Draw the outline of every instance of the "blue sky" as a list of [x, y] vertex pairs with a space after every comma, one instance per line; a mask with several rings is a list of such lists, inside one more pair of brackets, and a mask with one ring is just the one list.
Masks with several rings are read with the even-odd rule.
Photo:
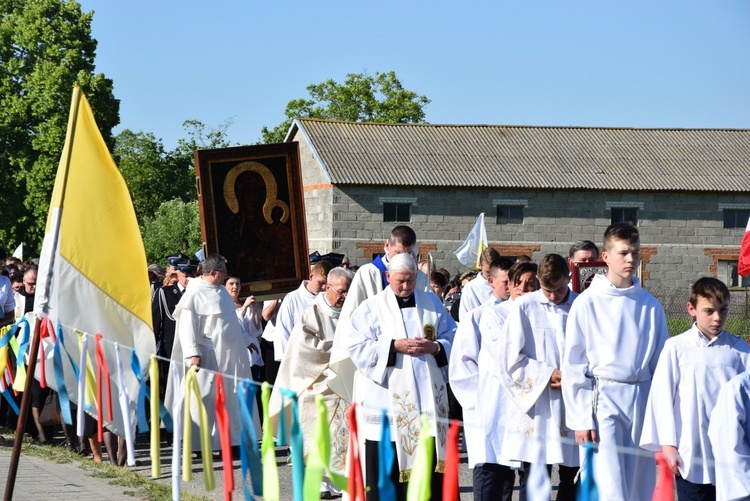
[[572, 0], [459, 1], [265, 0], [202, 1], [80, 0], [83, 11], [94, 10], [93, 35], [98, 41], [96, 68], [114, 81], [115, 96], [121, 101], [119, 130], [153, 132], [170, 150], [184, 134], [182, 122], [194, 118], [212, 127], [232, 118], [228, 134], [233, 143], [248, 144], [259, 140], [261, 127], [279, 124], [287, 101], [308, 95], [304, 87], [330, 78], [343, 82], [347, 73], [395, 71], [406, 88], [427, 96], [432, 102], [424, 109], [429, 123], [694, 128], [750, 128], [750, 3], [745, 0], [576, 1]]

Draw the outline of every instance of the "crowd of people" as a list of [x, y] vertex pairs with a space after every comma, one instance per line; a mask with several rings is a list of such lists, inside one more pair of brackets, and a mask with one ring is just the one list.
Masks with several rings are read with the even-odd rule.
[[[417, 236], [409, 226], [396, 226], [384, 244], [384, 253], [356, 270], [345, 260], [316, 260], [308, 278], [281, 300], [256, 301], [255, 296], [241, 297], [241, 279], [228, 268], [224, 257], [213, 254], [198, 262], [181, 253], [169, 257], [165, 267], [149, 265], [156, 352], [160, 361], [160, 394], [167, 405], [181, 393], [172, 364], [193, 370], [211, 429], [211, 450], [220, 449], [214, 402], [217, 396], [216, 375], [222, 374], [224, 395], [234, 394], [236, 380], [268, 381], [273, 387], [268, 410], [274, 435], [282, 425], [281, 414], [297, 399], [305, 453], [310, 449], [314, 426], [324, 404], [331, 436], [331, 455], [321, 487], [322, 497], [336, 496], [342, 488], [335, 480], [351, 460], [347, 414], [355, 403], [367, 500], [405, 499], [421, 433], [433, 436], [431, 499], [441, 498], [449, 419], [461, 418], [475, 500], [511, 499], [516, 481], [524, 501], [532, 463], [559, 471], [558, 500], [577, 499], [576, 479], [581, 469], [590, 467], [602, 500], [643, 500], [652, 498], [656, 471], [653, 452], [660, 452], [676, 479], [677, 498], [682, 499], [750, 499], [750, 434], [745, 410], [750, 402], [750, 347], [744, 339], [725, 331], [731, 294], [722, 282], [709, 276], [695, 280], [685, 312], [695, 320], [689, 331], [670, 338], [663, 306], [642, 287], [637, 275], [641, 237], [634, 226], [615, 223], [604, 232], [601, 248], [588, 240], [573, 243], [567, 257], [548, 253], [535, 262], [528, 256], [504, 257], [491, 247], [481, 253], [478, 270], [456, 276], [416, 259]], [[36, 266], [5, 261], [8, 277], [0, 277], [0, 297], [6, 325], [31, 308], [36, 280]], [[570, 276], [582, 263], [605, 262], [607, 272], [595, 276], [581, 294], [571, 289]], [[237, 398], [226, 398], [232, 447], [238, 448], [241, 431]], [[124, 465], [123, 443], [110, 436], [105, 442], [111, 462]], [[193, 402], [193, 450], [201, 456], [200, 408]], [[26, 429], [43, 443], [49, 433], [36, 420]], [[592, 464], [582, 466], [583, 448], [596, 443]], [[38, 394], [32, 402], [34, 421], [46, 396]], [[88, 440], [95, 458], [101, 459], [101, 445]], [[393, 487], [381, 492], [384, 469]], [[13, 425], [6, 405], [0, 424]], [[78, 448], [77, 439], [66, 432], [66, 445]]]

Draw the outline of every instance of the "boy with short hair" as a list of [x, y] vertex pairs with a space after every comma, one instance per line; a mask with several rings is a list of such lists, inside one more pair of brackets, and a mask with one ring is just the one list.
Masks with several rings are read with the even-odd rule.
[[595, 275], [589, 288], [578, 296], [569, 313], [562, 367], [562, 392], [565, 405], [566, 426], [575, 431], [575, 439], [581, 446], [590, 441], [599, 441], [599, 447], [594, 456], [593, 469], [601, 500], [614, 501], [646, 500], [651, 498], [655, 482], [654, 458], [633, 454], [625, 449], [638, 447], [651, 381], [662, 347], [668, 336], [664, 311], [659, 301], [642, 288], [636, 274], [640, 257], [640, 242], [638, 230], [631, 225], [620, 223], [609, 226], [604, 234], [602, 258], [608, 265], [607, 275]]
[[691, 287], [687, 311], [695, 320], [691, 329], [666, 341], [654, 374], [640, 443], [643, 448], [662, 451], [669, 467], [676, 476], [678, 500], [716, 499], [714, 457], [708, 434], [709, 417], [715, 405], [718, 394], [724, 384], [750, 366], [750, 346], [743, 340], [723, 330], [729, 314], [730, 293], [725, 284], [716, 278], [705, 277], [696, 281]]

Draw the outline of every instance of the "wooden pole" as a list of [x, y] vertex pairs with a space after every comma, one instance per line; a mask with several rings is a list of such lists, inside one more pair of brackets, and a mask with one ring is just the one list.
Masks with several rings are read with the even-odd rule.
[[[14, 486], [17, 472], [20, 455], [30, 404], [31, 397], [30, 393], [32, 378], [33, 380], [40, 344], [40, 331], [41, 319], [36, 320], [29, 356], [29, 362], [27, 368], [27, 376], [17, 424], [14, 444], [9, 468], [4, 497], [4, 501], [11, 501], [13, 497]], [[23, 357], [23, 353], [19, 353], [19, 357]]]

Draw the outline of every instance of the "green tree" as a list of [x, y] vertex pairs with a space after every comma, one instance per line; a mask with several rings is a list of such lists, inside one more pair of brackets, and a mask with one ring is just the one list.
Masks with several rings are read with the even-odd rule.
[[141, 227], [142, 234], [148, 262], [164, 263], [166, 256], [179, 252], [190, 254], [197, 252], [202, 246], [202, 242], [197, 201], [184, 202], [178, 199], [174, 199], [161, 204], [152, 217], [146, 219]]
[[294, 119], [299, 117], [350, 121], [396, 123], [420, 123], [425, 121], [424, 107], [431, 101], [426, 97], [405, 89], [393, 70], [385, 73], [376, 72], [374, 76], [366, 73], [348, 74], [342, 85], [330, 79], [318, 84], [312, 84], [306, 87], [311, 99], [296, 99], [289, 102], [284, 111], [286, 118], [282, 123], [271, 129], [263, 127], [261, 132], [263, 143], [275, 143], [283, 141]]
[[178, 153], [166, 151], [161, 140], [155, 138], [154, 134], [125, 130], [116, 136], [113, 156], [122, 173], [131, 195], [138, 220], [141, 224], [148, 218], [152, 217], [163, 202], [177, 198], [185, 202], [196, 200], [195, 176], [192, 162], [186, 160]]
[[111, 131], [119, 122], [119, 101], [114, 98], [111, 81], [102, 74], [95, 74], [94, 60], [97, 43], [91, 36], [92, 13], [82, 13], [80, 5], [73, 0], [0, 0], [0, 214], [4, 215], [0, 230], [0, 241], [10, 245], [24, 240], [32, 253], [37, 251], [43, 235], [54, 180], [65, 137], [73, 86], [77, 83], [88, 98], [105, 141], [113, 145]]

